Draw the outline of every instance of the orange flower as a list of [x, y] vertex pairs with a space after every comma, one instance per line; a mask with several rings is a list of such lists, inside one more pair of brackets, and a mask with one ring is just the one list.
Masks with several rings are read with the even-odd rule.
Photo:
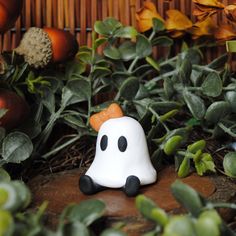
[[140, 32], [144, 32], [152, 28], [153, 26], [152, 18], [156, 18], [164, 22], [164, 20], [161, 16], [157, 11], [156, 7], [153, 2], [147, 1], [143, 3], [143, 7], [137, 11], [136, 15], [137, 25], [138, 28]]
[[172, 37], [176, 38], [181, 36], [189, 29], [193, 26], [193, 24], [191, 20], [185, 15], [179, 11], [177, 10], [171, 9], [166, 12], [168, 18], [167, 19], [165, 24], [166, 28], [170, 33]]
[[232, 26], [230, 25], [222, 25], [220, 26], [219, 26], [215, 32], [214, 37], [215, 35], [215, 38], [219, 41], [225, 41], [230, 40], [236, 38], [236, 32]]
[[212, 19], [213, 18], [209, 17], [205, 19], [207, 20], [201, 21], [196, 22], [191, 30], [192, 36], [193, 39], [197, 39], [203, 36], [209, 36], [213, 35], [215, 30], [217, 26], [216, 25]]
[[229, 5], [224, 8], [224, 12], [226, 15], [226, 16], [228, 19], [229, 20], [236, 23], [236, 4], [234, 5]]
[[222, 9], [226, 6], [220, 2], [216, 0], [193, 0], [193, 1], [196, 5], [196, 7], [193, 12], [193, 15], [196, 16], [199, 21], [204, 20], [208, 17], [216, 13], [217, 13], [217, 11]]

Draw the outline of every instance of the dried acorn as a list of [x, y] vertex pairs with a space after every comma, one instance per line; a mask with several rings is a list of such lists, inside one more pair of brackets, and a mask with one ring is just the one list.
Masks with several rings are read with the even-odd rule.
[[60, 29], [52, 28], [43, 28], [32, 27], [26, 32], [21, 41], [19, 46], [14, 51], [19, 54], [24, 56], [25, 61], [30, 65], [36, 68], [43, 67], [47, 65], [51, 62], [57, 63], [65, 61], [71, 58], [75, 55], [78, 50], [78, 44], [75, 38], [70, 33]]

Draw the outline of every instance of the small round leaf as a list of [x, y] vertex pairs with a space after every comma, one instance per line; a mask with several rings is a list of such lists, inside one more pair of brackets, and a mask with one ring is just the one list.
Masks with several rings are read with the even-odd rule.
[[14, 163], [19, 163], [29, 158], [33, 150], [33, 145], [29, 137], [23, 133], [17, 131], [9, 134], [6, 137], [3, 141], [2, 148], [2, 155], [3, 159], [7, 162]]
[[208, 108], [206, 112], [205, 118], [207, 122], [213, 123], [216, 124], [230, 112], [230, 106], [228, 102], [223, 101], [219, 101], [211, 104]]
[[206, 95], [212, 97], [217, 97], [221, 94], [222, 90], [222, 81], [219, 75], [215, 72], [210, 72], [204, 81], [201, 87], [202, 87], [202, 92]]

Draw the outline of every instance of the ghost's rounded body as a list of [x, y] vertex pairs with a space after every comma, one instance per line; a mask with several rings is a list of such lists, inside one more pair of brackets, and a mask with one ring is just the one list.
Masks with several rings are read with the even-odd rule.
[[125, 186], [127, 178], [130, 176], [134, 176], [138, 178], [140, 182], [140, 185], [147, 185], [155, 182], [157, 177], [156, 171], [152, 165], [149, 154], [145, 135], [142, 127], [135, 119], [123, 116], [125, 117], [111, 119], [107, 120], [101, 127], [98, 134], [97, 140], [95, 157], [93, 162], [85, 175], [89, 176], [97, 184], [105, 187], [114, 188], [120, 188]]

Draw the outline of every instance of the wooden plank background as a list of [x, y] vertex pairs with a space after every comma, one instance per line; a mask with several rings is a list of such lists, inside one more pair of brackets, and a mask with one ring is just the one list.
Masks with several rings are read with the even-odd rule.
[[[94, 22], [105, 18], [111, 16], [118, 18], [125, 25], [135, 25], [135, 12], [141, 7], [144, 0], [24, 0], [24, 7], [21, 16], [17, 21], [15, 27], [0, 37], [0, 51], [7, 51], [16, 47], [25, 31], [31, 26], [44, 27], [42, 26], [56, 27], [70, 31], [71, 33], [75, 35], [80, 45], [91, 45], [91, 33]], [[160, 14], [164, 17], [167, 9], [179, 9], [194, 21], [195, 19], [191, 14], [194, 8], [194, 5], [191, 0], [151, 0], [155, 3]], [[222, 47], [217, 50], [209, 50], [207, 54], [208, 61], [222, 53]], [[218, 22], [225, 22], [227, 21], [223, 15], [219, 14], [214, 20]], [[227, 4], [234, 2], [234, 0], [222, 0], [222, 3]]]

